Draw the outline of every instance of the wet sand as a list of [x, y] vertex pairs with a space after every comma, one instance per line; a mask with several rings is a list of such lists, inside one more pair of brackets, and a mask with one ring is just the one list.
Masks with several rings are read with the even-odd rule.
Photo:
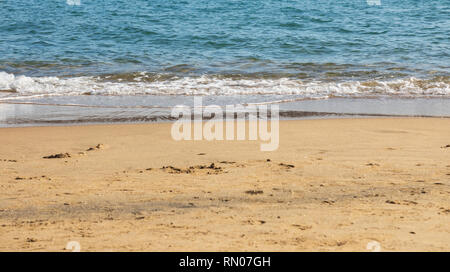
[[450, 120], [446, 118], [386, 118], [382, 119], [341, 119], [280, 121], [280, 148], [273, 152], [261, 152], [259, 141], [173, 141], [170, 135], [171, 123], [50, 127], [0, 128], [0, 170], [0, 251], [64, 251], [68, 241], [79, 241], [82, 251], [367, 251], [366, 245], [373, 241], [380, 243], [381, 251], [450, 251]]
[[[84, 96], [47, 96], [32, 99], [4, 100], [0, 99], [0, 127], [70, 125], [102, 124], [111, 123], [165, 122], [176, 120], [171, 114], [173, 108], [178, 105], [184, 105], [193, 107], [193, 96], [160, 96], [156, 95], [136, 96], [106, 96], [86, 95]], [[288, 97], [259, 96], [224, 96], [210, 97], [203, 105], [220, 105], [224, 111], [227, 105], [241, 105], [247, 103], [267, 103], [271, 105], [276, 100], [280, 110], [280, 118], [289, 119], [329, 118], [394, 117], [450, 117], [450, 97], [429, 98], [419, 97], [348, 98], [340, 97], [325, 99], [305, 99], [293, 96]]]

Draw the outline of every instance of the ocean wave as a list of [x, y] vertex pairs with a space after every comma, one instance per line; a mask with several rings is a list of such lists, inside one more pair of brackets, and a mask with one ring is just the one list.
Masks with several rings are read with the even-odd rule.
[[36, 95], [113, 95], [117, 96], [126, 95], [298, 95], [302, 97], [321, 97], [325, 96], [332, 97], [383, 96], [429, 96], [450, 97], [450, 76], [438, 76], [426, 79], [421, 79], [413, 77], [388, 80], [320, 81], [305, 81], [299, 78], [281, 77], [256, 77], [246, 76], [238, 77], [219, 75], [187, 76], [182, 77], [174, 75], [142, 73], [137, 73], [121, 75], [93, 76], [67, 77], [30, 77], [22, 75], [18, 76], [4, 72], [0, 72], [0, 91], [4, 97], [12, 97]]

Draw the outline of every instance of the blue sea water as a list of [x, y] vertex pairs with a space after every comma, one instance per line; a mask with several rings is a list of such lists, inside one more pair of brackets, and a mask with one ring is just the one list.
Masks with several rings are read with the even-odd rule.
[[[63, 104], [74, 99], [93, 105], [109, 103], [110, 95], [117, 98], [113, 104], [126, 101], [117, 97], [140, 96], [131, 105], [138, 105], [142, 101], [170, 106], [173, 96], [206, 95], [215, 103], [225, 96], [240, 102], [294, 99], [332, 99], [336, 97], [422, 97], [448, 99], [450, 95], [450, 0], [381, 0], [379, 5], [371, 5], [367, 0], [214, 0], [45, 0], [0, 0], [0, 103], [22, 102], [54, 104]], [[143, 100], [148, 94], [159, 99]], [[79, 98], [88, 94], [90, 99]]]

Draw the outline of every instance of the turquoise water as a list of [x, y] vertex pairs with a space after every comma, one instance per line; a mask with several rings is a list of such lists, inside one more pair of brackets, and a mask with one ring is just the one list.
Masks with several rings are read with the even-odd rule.
[[214, 1], [190, 0], [179, 1], [147, 0], [124, 1], [116, 0], [82, 0], [79, 6], [68, 5], [65, 0], [28, 1], [22, 0], [2, 0], [0, 4], [0, 57], [2, 70], [40, 75], [83, 73], [107, 73], [137, 71], [169, 71], [207, 73], [229, 72], [233, 73], [266, 72], [293, 73], [307, 70], [305, 64], [375, 65], [377, 69], [395, 67], [407, 69], [443, 70], [448, 69], [450, 61], [450, 1], [383, 0], [381, 6], [369, 6], [365, 0], [332, 1], [310, 0], [303, 1], [257, 0], [241, 1], [219, 0]]
[[[369, 5], [366, 0], [327, 1], [323, 0], [246, 0], [182, 0], [167, 1], [125, 0], [0, 0], [0, 101], [11, 103], [18, 101], [53, 103], [50, 97], [58, 96], [58, 104], [64, 104], [64, 97], [92, 96], [87, 103], [96, 104], [107, 96], [179, 96], [202, 95], [213, 97], [226, 96], [241, 96], [242, 102], [299, 99], [331, 99], [335, 97], [407, 97], [450, 98], [450, 0], [381, 0], [381, 5]], [[157, 105], [165, 105], [164, 99], [156, 99]]]

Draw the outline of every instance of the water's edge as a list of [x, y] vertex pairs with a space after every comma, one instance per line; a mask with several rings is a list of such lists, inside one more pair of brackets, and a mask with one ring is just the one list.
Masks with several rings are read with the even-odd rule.
[[[172, 98], [171, 105], [161, 106], [154, 106], [161, 100], [167, 100], [167, 97], [145, 97], [146, 101], [134, 95], [127, 100], [123, 97], [103, 97], [104, 102], [100, 97], [81, 97], [77, 104], [42, 104], [30, 102], [0, 102], [0, 127], [36, 126], [100, 124], [171, 122], [178, 119], [170, 114], [174, 105], [181, 105], [192, 106], [193, 102], [187, 103], [194, 98], [178, 97]], [[394, 98], [388, 97], [386, 98], [337, 98], [318, 100], [303, 100], [279, 103], [254, 103], [257, 105], [265, 105], [270, 110], [273, 105], [279, 107], [279, 119], [352, 118], [395, 117], [425, 117], [450, 118], [450, 98]], [[221, 97], [204, 101], [203, 107], [210, 105], [218, 105], [225, 112], [225, 105], [238, 105], [232, 102], [242, 100], [239, 98]], [[89, 99], [94, 100], [102, 106], [89, 105]], [[123, 106], [114, 106], [119, 100]]]

